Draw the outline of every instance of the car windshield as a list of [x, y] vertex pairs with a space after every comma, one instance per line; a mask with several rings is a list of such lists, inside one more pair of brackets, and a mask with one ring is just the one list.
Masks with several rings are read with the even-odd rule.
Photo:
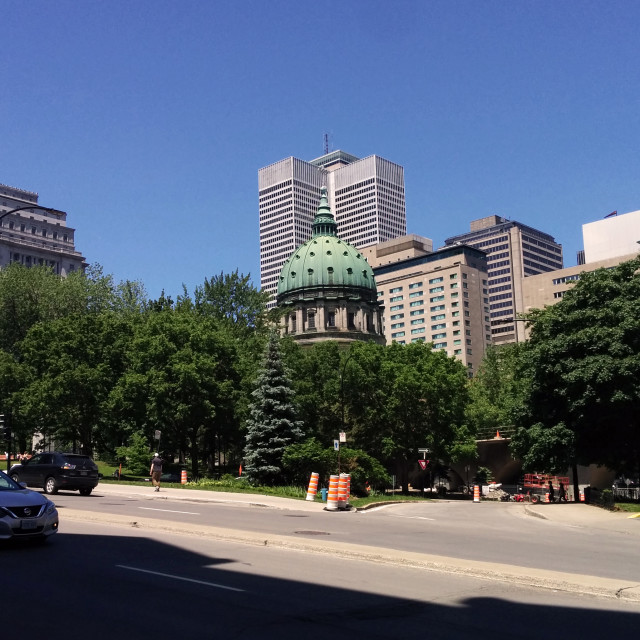
[[4, 472], [0, 471], [0, 491], [9, 491], [20, 490], [22, 487], [15, 482], [8, 476]]

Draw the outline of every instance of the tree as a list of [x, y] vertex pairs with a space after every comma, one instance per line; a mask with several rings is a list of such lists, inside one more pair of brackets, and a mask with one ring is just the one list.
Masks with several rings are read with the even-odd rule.
[[357, 381], [346, 386], [345, 395], [347, 422], [354, 444], [379, 460], [385, 460], [395, 464], [404, 492], [408, 491], [408, 467], [415, 461], [419, 448], [430, 448], [432, 458], [453, 461], [473, 455], [475, 442], [464, 421], [464, 410], [467, 400], [467, 376], [465, 368], [457, 359], [448, 357], [444, 352], [432, 350], [431, 346], [423, 343], [401, 345], [397, 343], [384, 347], [369, 343], [352, 344], [353, 360], [345, 370], [345, 380]]
[[247, 421], [244, 467], [248, 479], [252, 484], [274, 485], [283, 480], [283, 467], [282, 460], [286, 447], [302, 439], [302, 423], [298, 420], [294, 404], [294, 391], [280, 354], [279, 339], [276, 333], [272, 331], [268, 341], [262, 366], [256, 381], [250, 406], [250, 415]]
[[523, 401], [518, 422], [521, 426], [511, 442], [515, 453], [521, 457], [526, 468], [550, 471], [562, 470], [577, 464], [599, 464], [624, 473], [637, 473], [640, 463], [640, 276], [640, 259], [635, 259], [613, 268], [582, 274], [575, 286], [555, 305], [534, 312], [527, 318], [532, 327], [531, 338], [522, 354], [520, 374], [526, 382], [527, 393]]
[[203, 285], [196, 287], [194, 297], [195, 308], [202, 313], [232, 325], [235, 331], [245, 333], [249, 330], [263, 328], [267, 317], [266, 306], [270, 296], [268, 292], [258, 290], [250, 284], [250, 275], [240, 274], [236, 271], [231, 274], [221, 274], [205, 280]]
[[467, 422], [475, 435], [481, 439], [493, 437], [497, 430], [502, 430], [506, 427], [513, 427], [517, 407], [521, 402], [526, 385], [518, 372], [518, 366], [520, 355], [524, 347], [523, 342], [489, 347], [477, 373], [469, 382], [469, 402], [466, 409]]
[[128, 351], [130, 332], [127, 320], [112, 312], [78, 314], [48, 322], [40, 322], [31, 328], [20, 345], [21, 369], [25, 384], [11, 396], [15, 415], [19, 417], [23, 434], [33, 435], [38, 432], [61, 447], [69, 447], [92, 456], [94, 446], [105, 423], [107, 399], [124, 368], [125, 355]]
[[200, 473], [199, 464], [214, 448], [219, 430], [234, 425], [234, 404], [237, 397], [238, 377], [235, 367], [236, 360], [235, 345], [226, 332], [221, 330], [213, 319], [200, 316], [184, 302], [173, 307], [164, 307], [147, 312], [137, 322], [125, 371], [110, 395], [111, 412], [118, 423], [130, 432], [142, 430], [150, 443], [155, 429], [162, 432], [163, 451], [176, 453], [182, 461], [190, 454], [192, 475], [197, 478]]

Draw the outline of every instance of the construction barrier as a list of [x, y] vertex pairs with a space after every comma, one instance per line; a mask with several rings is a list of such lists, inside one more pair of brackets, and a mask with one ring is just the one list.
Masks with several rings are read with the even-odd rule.
[[306, 496], [306, 501], [314, 501], [316, 497], [318, 486], [319, 473], [312, 472]]
[[579, 493], [580, 498], [580, 502], [585, 502], [585, 494], [583, 490], [582, 489]]
[[187, 484], [187, 472], [186, 470], [182, 470], [181, 473], [181, 484]]
[[327, 495], [327, 504], [325, 508], [327, 510], [338, 510], [338, 498], [339, 480], [339, 476], [335, 475], [331, 475], [330, 477], [328, 494]]
[[343, 509], [347, 509], [348, 495], [348, 490], [349, 474], [342, 474], [339, 476], [338, 495], [338, 508]]
[[547, 491], [547, 493], [545, 493], [545, 497], [543, 502], [546, 503], [550, 503], [550, 495]]
[[480, 488], [478, 485], [474, 485], [473, 496], [473, 502], [480, 502]]

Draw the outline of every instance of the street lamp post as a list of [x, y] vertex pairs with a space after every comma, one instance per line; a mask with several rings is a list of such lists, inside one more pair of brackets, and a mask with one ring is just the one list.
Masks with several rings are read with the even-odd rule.
[[[349, 361], [354, 354], [351, 350], [343, 362], [340, 377], [341, 406], [341, 433], [345, 433], [345, 413], [344, 390], [344, 378], [346, 370], [346, 366]], [[338, 444], [338, 475], [340, 475], [340, 441]]]
[[47, 211], [53, 213], [54, 215], [61, 216], [65, 214], [62, 211], [52, 208], [34, 204], [22, 206], [0, 213], [0, 220], [9, 215], [17, 212], [22, 210], [33, 209], [37, 209]]

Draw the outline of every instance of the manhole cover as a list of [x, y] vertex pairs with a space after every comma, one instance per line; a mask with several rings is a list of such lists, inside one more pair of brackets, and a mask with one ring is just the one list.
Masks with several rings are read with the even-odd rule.
[[320, 531], [306, 530], [308, 531], [303, 530], [301, 531], [296, 531], [293, 533], [304, 535], [331, 535], [327, 532]]

